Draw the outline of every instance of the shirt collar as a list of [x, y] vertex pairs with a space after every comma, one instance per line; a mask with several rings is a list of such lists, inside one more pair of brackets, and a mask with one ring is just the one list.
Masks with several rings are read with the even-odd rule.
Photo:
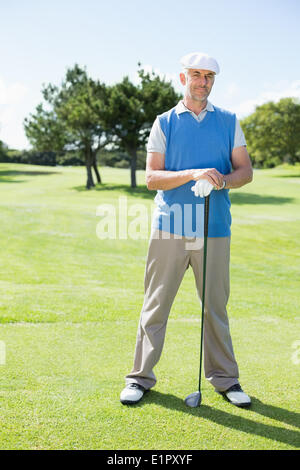
[[[180, 114], [184, 112], [188, 112], [193, 113], [192, 111], [187, 108], [184, 104], [182, 100], [181, 100], [175, 107], [177, 114]], [[214, 112], [214, 108], [211, 102], [207, 101], [207, 105], [206, 106], [201, 112], [205, 111]]]

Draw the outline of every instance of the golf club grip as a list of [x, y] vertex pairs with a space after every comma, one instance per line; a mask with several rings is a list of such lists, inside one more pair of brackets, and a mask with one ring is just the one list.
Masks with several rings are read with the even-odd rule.
[[204, 237], [207, 237], [208, 235], [208, 227], [209, 209], [209, 200], [210, 196], [209, 195], [205, 197], [204, 208]]

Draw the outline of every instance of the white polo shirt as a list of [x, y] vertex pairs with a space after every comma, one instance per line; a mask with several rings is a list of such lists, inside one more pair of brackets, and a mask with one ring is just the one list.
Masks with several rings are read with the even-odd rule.
[[[149, 137], [147, 145], [147, 152], [157, 152], [165, 155], [166, 147], [166, 138], [161, 128], [159, 119], [157, 117], [153, 124]], [[205, 118], [207, 112], [214, 112], [214, 108], [212, 104], [208, 101], [206, 107], [197, 115], [192, 111], [187, 108], [181, 100], [176, 106], [176, 110], [177, 114], [185, 112], [190, 112], [194, 119], [200, 122]], [[242, 146], [246, 146], [246, 142], [244, 134], [239, 123], [238, 119], [236, 119], [235, 135], [234, 140], [234, 144], [233, 148]]]

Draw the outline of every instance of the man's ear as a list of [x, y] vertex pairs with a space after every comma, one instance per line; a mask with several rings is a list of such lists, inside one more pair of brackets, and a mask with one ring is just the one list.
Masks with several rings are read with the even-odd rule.
[[180, 80], [181, 84], [185, 86], [186, 84], [186, 77], [184, 73], [182, 73], [184, 72], [180, 73]]

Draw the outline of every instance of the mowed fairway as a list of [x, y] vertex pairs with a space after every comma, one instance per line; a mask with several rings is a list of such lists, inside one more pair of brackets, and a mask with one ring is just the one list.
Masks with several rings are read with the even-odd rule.
[[[137, 174], [139, 187], [135, 190], [129, 189], [129, 170], [101, 168], [103, 184], [90, 191], [85, 190], [85, 169], [7, 164], [1, 163], [0, 169], [1, 258], [0, 337], [0, 449], [294, 449], [300, 447], [299, 417], [300, 333], [299, 325], [300, 225], [300, 167], [255, 171], [253, 183], [230, 193], [232, 204], [231, 293], [228, 310], [235, 353], [239, 364], [241, 384], [254, 401], [251, 410], [235, 408], [219, 396], [207, 382], [203, 380], [202, 405], [197, 409], [186, 408], [184, 397], [197, 389], [200, 328], [200, 305], [196, 295], [192, 270], [188, 270], [171, 311], [163, 355], [155, 371], [159, 382], [140, 404], [133, 407], [121, 406], [118, 396], [124, 385], [124, 376], [131, 369], [138, 321], [143, 299], [143, 279], [154, 193], [144, 187], [144, 171]], [[95, 214], [100, 204], [112, 204], [119, 219], [120, 196], [127, 199], [129, 227], [133, 220], [130, 209], [134, 204], [142, 204], [149, 217], [149, 226], [144, 226], [139, 239], [98, 239], [95, 229], [101, 218]]]

